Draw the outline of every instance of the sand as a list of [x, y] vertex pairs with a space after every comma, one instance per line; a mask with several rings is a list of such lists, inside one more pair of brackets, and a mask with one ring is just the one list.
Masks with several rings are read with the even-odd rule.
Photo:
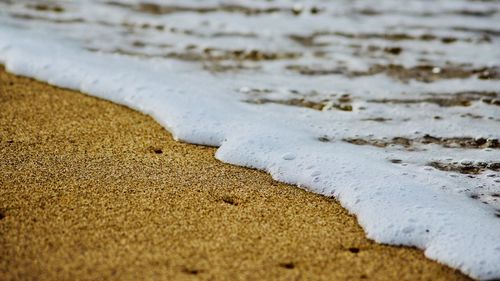
[[0, 76], [0, 280], [358, 280], [464, 280], [468, 279], [456, 271], [425, 258], [419, 249], [381, 245], [368, 240], [354, 218], [333, 199], [313, 194], [292, 186], [276, 182], [262, 172], [221, 163], [214, 158], [214, 148], [175, 142], [169, 133], [149, 117], [119, 105], [7, 73], [1, 67]]

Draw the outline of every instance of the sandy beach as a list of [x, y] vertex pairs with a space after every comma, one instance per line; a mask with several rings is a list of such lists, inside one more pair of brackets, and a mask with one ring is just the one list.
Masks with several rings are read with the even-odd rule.
[[268, 175], [262, 172], [221, 163], [214, 158], [215, 148], [187, 144], [174, 141], [169, 133], [149, 117], [119, 105], [10, 74], [2, 68], [0, 72], [0, 234], [0, 280], [325, 280], [465, 280], [469, 279], [456, 271], [425, 258], [420, 249], [380, 245], [368, 240], [355, 218], [346, 212], [336, 200], [306, 192], [296, 187], [276, 182]]

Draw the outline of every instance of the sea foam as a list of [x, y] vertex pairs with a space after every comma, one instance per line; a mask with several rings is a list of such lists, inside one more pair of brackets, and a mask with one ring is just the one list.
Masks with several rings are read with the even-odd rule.
[[293, 2], [281, 1], [223, 2], [217, 1], [150, 2], [146, 5], [136, 1], [108, 2], [102, 1], [62, 2], [52, 1], [45, 6], [22, 1], [0, 1], [0, 61], [9, 71], [125, 105], [151, 116], [181, 141], [219, 147], [215, 156], [223, 162], [265, 170], [276, 180], [297, 185], [313, 192], [337, 198], [349, 211], [355, 214], [368, 237], [382, 243], [413, 246], [424, 249], [426, 256], [480, 279], [500, 278], [500, 152], [498, 142], [500, 135], [499, 87], [500, 31], [492, 29], [500, 20], [498, 7], [494, 2], [444, 1], [380, 1], [374, 7], [371, 1]]

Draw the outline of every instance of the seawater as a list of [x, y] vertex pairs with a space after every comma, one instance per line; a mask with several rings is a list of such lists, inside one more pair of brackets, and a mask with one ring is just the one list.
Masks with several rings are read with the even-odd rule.
[[215, 156], [223, 162], [265, 170], [277, 180], [299, 186], [313, 192], [337, 198], [358, 220], [369, 238], [381, 243], [415, 246], [424, 250], [426, 256], [480, 279], [500, 278], [500, 30], [499, 1], [442, 0], [380, 1], [170, 1], [19, 1], [1, 0], [0, 5], [0, 61], [9, 71], [122, 104], [153, 117], [180, 141], [219, 147]]

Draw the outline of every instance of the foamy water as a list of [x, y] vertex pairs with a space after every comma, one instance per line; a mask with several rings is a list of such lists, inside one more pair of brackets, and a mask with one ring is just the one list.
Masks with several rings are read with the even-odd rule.
[[0, 0], [0, 60], [10, 71], [122, 104], [152, 116], [179, 140], [218, 147], [216, 157], [224, 162], [266, 170], [277, 180], [297, 185], [313, 192], [335, 197], [356, 216], [370, 238], [382, 243], [413, 246], [424, 249], [427, 256], [479, 279], [500, 278], [500, 5], [498, 1], [403, 1], [335, 1], [246, 1], [163, 1], [143, 3], [139, 1], [105, 1], [57, 2]]

